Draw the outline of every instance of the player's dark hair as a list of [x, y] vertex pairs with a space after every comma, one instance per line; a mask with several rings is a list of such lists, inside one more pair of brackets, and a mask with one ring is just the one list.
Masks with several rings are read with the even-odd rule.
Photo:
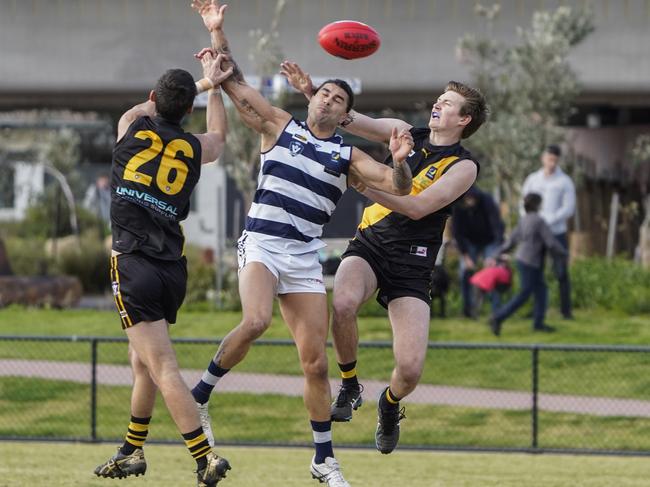
[[156, 97], [155, 104], [157, 113], [164, 119], [174, 122], [180, 122], [185, 115], [192, 106], [197, 92], [194, 79], [190, 73], [182, 69], [169, 69], [158, 80], [154, 89]]
[[469, 137], [480, 128], [480, 127], [487, 119], [489, 111], [485, 97], [478, 89], [472, 88], [462, 83], [455, 81], [449, 81], [444, 92], [453, 91], [462, 96], [465, 100], [459, 112], [461, 116], [470, 115], [471, 121], [467, 124], [462, 132], [461, 137], [464, 139]]
[[345, 91], [348, 97], [347, 103], [346, 112], [349, 112], [352, 108], [354, 104], [354, 94], [352, 89], [349, 84], [345, 81], [340, 79], [328, 79], [321, 84], [315, 91], [314, 94], [318, 93], [323, 86], [327, 84], [334, 84]]
[[541, 205], [542, 199], [541, 195], [537, 193], [530, 193], [524, 196], [524, 208], [526, 213], [536, 212], [539, 211]]

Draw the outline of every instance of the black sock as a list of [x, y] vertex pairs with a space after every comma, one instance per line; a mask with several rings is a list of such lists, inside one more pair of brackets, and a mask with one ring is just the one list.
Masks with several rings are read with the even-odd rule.
[[341, 373], [342, 381], [342, 385], [346, 387], [353, 387], [358, 388], [359, 384], [356, 369], [357, 360], [346, 364], [338, 364]]
[[399, 398], [393, 394], [389, 387], [387, 387], [382, 394], [380, 398], [380, 402], [382, 407], [386, 408], [398, 408], [399, 404], [400, 398]]
[[138, 448], [143, 448], [148, 432], [148, 428], [151, 418], [152, 417], [144, 418], [138, 418], [131, 415], [131, 418], [124, 444], [120, 449], [121, 453], [125, 455], [130, 455]]
[[196, 461], [198, 470], [202, 470], [207, 464], [206, 456], [211, 450], [211, 448], [201, 426], [199, 428], [191, 432], [182, 434], [186, 445], [191, 455]]

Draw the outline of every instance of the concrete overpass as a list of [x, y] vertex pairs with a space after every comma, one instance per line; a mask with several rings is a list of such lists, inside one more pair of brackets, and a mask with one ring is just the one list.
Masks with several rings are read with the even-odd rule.
[[[37, 107], [62, 107], [80, 109], [117, 110], [142, 99], [162, 71], [173, 66], [185, 68], [198, 75], [200, 66], [192, 60], [192, 53], [210, 41], [199, 17], [190, 9], [188, 0], [0, 0], [0, 110]], [[364, 92], [359, 101], [362, 108], [383, 107], [412, 108], [414, 100], [429, 100], [450, 79], [468, 80], [467, 70], [456, 61], [454, 52], [458, 37], [467, 32], [482, 33], [482, 23], [472, 12], [476, 0], [289, 0], [279, 23], [280, 40], [286, 57], [300, 62], [312, 75], [337, 75], [361, 78]], [[533, 10], [554, 8], [561, 4], [573, 6], [591, 5], [595, 14], [596, 30], [573, 55], [572, 62], [585, 87], [581, 104], [646, 105], [650, 88], [650, 0], [500, 0], [502, 11], [494, 27], [493, 36], [506, 41], [515, 40], [517, 26], [528, 26]], [[382, 35], [382, 45], [376, 56], [356, 61], [345, 61], [327, 55], [316, 43], [316, 34], [327, 22], [346, 18], [361, 20], [375, 27]], [[234, 54], [246, 74], [254, 71], [248, 59], [251, 29], [268, 29], [276, 2], [272, 0], [230, 0], [226, 26]]]

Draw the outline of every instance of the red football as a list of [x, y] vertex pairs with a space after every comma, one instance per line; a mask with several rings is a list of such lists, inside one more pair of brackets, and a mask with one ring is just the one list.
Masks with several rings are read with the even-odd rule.
[[324, 50], [333, 55], [345, 59], [353, 59], [365, 57], [374, 53], [379, 47], [381, 42], [379, 34], [371, 27], [361, 22], [348, 20], [341, 20], [325, 25], [320, 31], [318, 35], [318, 41]]

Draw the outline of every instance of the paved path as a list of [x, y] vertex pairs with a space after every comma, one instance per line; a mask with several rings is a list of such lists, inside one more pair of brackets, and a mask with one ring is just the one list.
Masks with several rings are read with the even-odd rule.
[[[531, 408], [531, 393], [504, 390], [431, 385], [421, 384], [408, 398], [407, 403], [516, 410], [526, 410]], [[601, 397], [561, 395], [557, 394], [540, 394], [538, 398], [538, 408], [545, 411], [606, 416], [650, 417], [650, 401]], [[70, 362], [23, 360], [0, 360], [0, 376], [15, 376], [89, 383], [91, 376], [90, 364]], [[219, 391], [230, 392], [243, 392], [257, 394], [279, 394], [291, 396], [302, 396], [303, 379], [299, 376], [229, 372], [218, 384]], [[132, 380], [129, 366], [109, 365], [102, 364], [97, 367], [97, 382], [102, 385], [130, 385]], [[366, 380], [362, 382], [365, 388], [364, 396], [369, 399], [376, 398], [386, 385], [384, 381]], [[183, 369], [182, 373], [185, 380], [189, 385], [194, 385], [201, 376], [202, 370]], [[331, 380], [332, 390], [338, 390], [338, 380]]]

